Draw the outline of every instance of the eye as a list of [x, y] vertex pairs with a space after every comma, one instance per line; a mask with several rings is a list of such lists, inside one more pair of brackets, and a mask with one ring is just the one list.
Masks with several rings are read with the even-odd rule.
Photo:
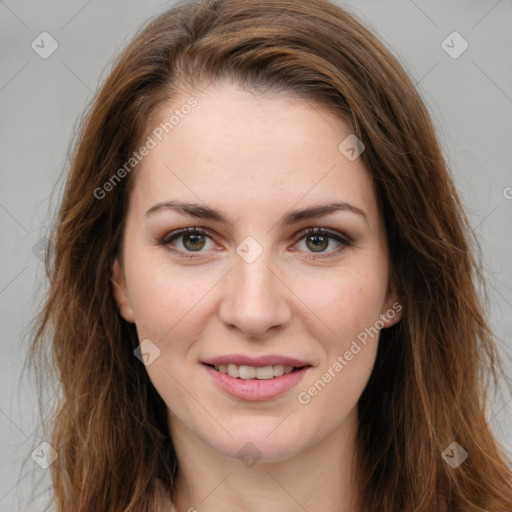
[[321, 258], [334, 256], [340, 252], [345, 248], [351, 246], [351, 240], [347, 237], [335, 231], [325, 228], [320, 228], [308, 228], [297, 235], [298, 243], [296, 243], [294, 247], [307, 252], [312, 253], [321, 254], [321, 256], [312, 256], [312, 258]]
[[192, 227], [179, 229], [165, 235], [157, 244], [166, 246], [174, 252], [180, 253], [186, 257], [193, 257], [191, 254], [190, 256], [186, 253], [193, 253], [204, 252], [203, 249], [208, 250], [214, 249], [217, 245], [213, 240], [210, 234], [201, 228]]
[[[314, 259], [326, 258], [334, 256], [341, 252], [344, 248], [351, 246], [352, 242], [350, 238], [345, 236], [338, 232], [327, 228], [316, 227], [305, 229], [295, 236], [296, 241], [291, 251], [300, 250], [310, 254], [305, 258]], [[157, 244], [166, 247], [172, 252], [182, 257], [189, 258], [199, 257], [203, 253], [218, 248], [218, 244], [213, 240], [213, 236], [208, 231], [198, 227], [190, 227], [176, 230], [169, 233], [157, 241]]]

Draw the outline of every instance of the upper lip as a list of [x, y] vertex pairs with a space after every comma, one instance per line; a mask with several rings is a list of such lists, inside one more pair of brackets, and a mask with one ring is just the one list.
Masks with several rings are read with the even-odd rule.
[[225, 365], [229, 364], [233, 364], [246, 366], [261, 367], [277, 365], [291, 366], [299, 368], [306, 366], [310, 366], [310, 363], [298, 359], [277, 355], [265, 355], [252, 357], [250, 356], [238, 354], [234, 354], [230, 355], [226, 355], [209, 358], [202, 361], [205, 364], [216, 366], [223, 364]]

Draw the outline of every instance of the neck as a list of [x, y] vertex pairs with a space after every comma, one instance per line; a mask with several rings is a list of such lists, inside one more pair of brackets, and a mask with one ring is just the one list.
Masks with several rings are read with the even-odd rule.
[[252, 512], [264, 510], [268, 512], [294, 512], [301, 509], [319, 512], [355, 512], [355, 485], [354, 474], [355, 438], [357, 423], [357, 412], [355, 408], [340, 426], [320, 441], [312, 443], [295, 456], [276, 461], [259, 461], [253, 465], [246, 465], [239, 459], [226, 456], [205, 443], [191, 432], [173, 416], [171, 420], [171, 432], [179, 462], [179, 470], [175, 495], [175, 507], [178, 512], [199, 510], [207, 512], [233, 512], [241, 510]]

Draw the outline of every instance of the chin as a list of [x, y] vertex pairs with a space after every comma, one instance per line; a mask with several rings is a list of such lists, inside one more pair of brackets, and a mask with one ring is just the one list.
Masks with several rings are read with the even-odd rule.
[[203, 432], [205, 441], [218, 451], [230, 457], [240, 459], [247, 457], [257, 458], [261, 462], [281, 462], [297, 456], [325, 434], [320, 426], [317, 432], [311, 430], [299, 422], [293, 421], [292, 416], [297, 413], [293, 412], [288, 416], [284, 413], [281, 418], [258, 416], [246, 416], [242, 418], [233, 418], [228, 429], [233, 437], [226, 435], [211, 437], [211, 432]]

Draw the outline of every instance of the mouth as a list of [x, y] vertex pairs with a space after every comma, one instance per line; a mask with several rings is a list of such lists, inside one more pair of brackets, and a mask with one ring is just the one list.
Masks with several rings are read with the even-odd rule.
[[308, 362], [280, 356], [263, 356], [254, 358], [238, 355], [214, 358], [201, 362], [212, 380], [220, 390], [237, 399], [247, 401], [268, 400], [283, 395], [297, 385], [312, 366]]
[[211, 365], [209, 364], [206, 365], [218, 372], [228, 375], [233, 378], [247, 380], [251, 380], [255, 379], [260, 380], [269, 380], [298, 371], [309, 366], [309, 365], [300, 366], [286, 365], [281, 364], [262, 366], [239, 365], [232, 363], [228, 364]]

